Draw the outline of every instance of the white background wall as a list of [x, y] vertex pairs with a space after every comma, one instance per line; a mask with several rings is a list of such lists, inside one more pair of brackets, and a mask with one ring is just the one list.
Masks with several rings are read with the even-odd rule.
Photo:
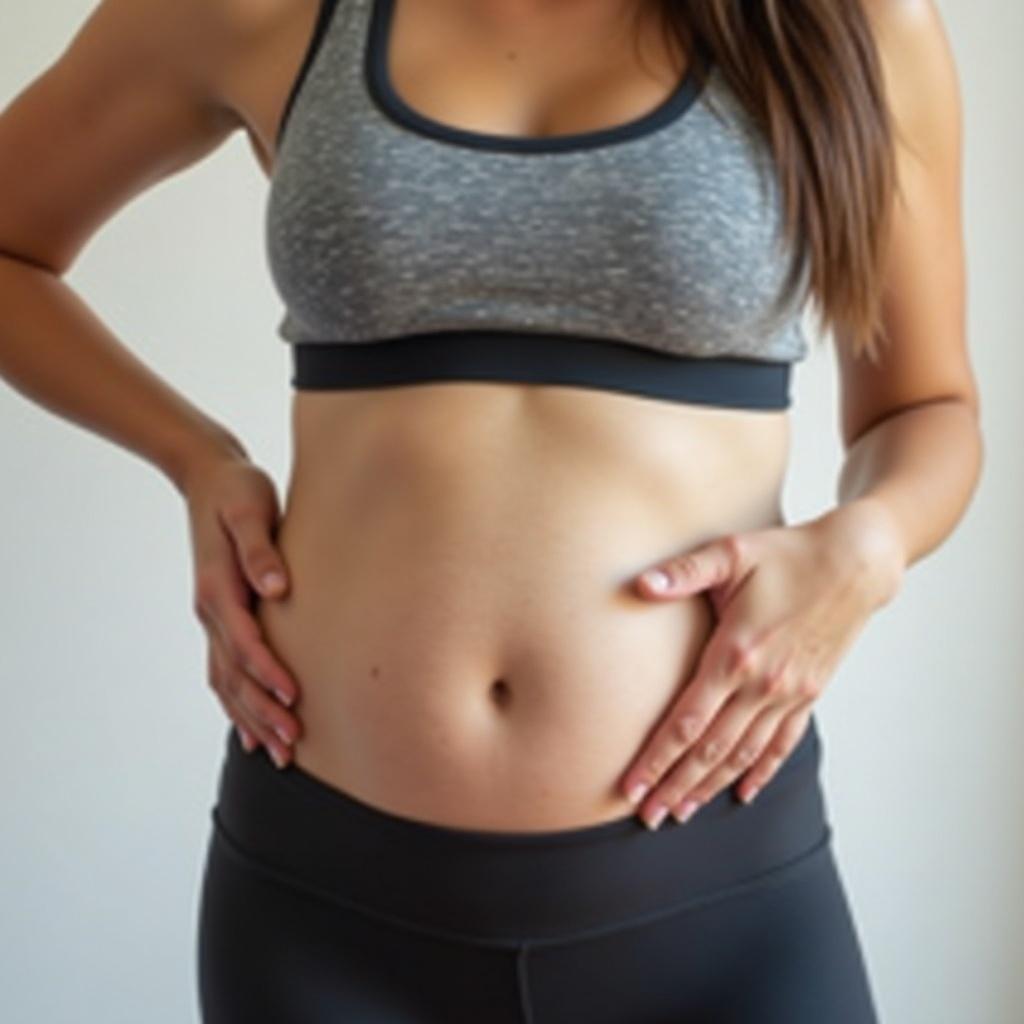
[[[0, 388], [0, 678], [3, 687], [0, 1016], [18, 1024], [179, 1024], [196, 1019], [194, 944], [200, 875], [226, 720], [205, 679], [205, 637], [191, 610], [191, 568], [183, 503], [169, 483], [144, 461], [29, 402], [8, 386]], [[1020, 949], [1024, 947], [1024, 805], [1018, 784], [1024, 773], [1024, 643], [1022, 413], [1024, 291], [1018, 278], [1024, 170], [1020, 117], [1024, 15], [1015, 0], [947, 0], [941, 5], [959, 63], [966, 114], [966, 211], [971, 349], [982, 392], [986, 461], [982, 485], [960, 526], [941, 548], [911, 568], [900, 596], [869, 623], [817, 705], [826, 750], [823, 770], [835, 841], [885, 1024], [1015, 1024], [1024, 1018]], [[138, 199], [98, 233], [68, 279], [125, 343], [177, 388], [236, 432], [284, 491], [290, 458], [288, 350], [272, 333], [280, 308], [263, 261], [261, 217], [266, 182], [240, 133], [210, 158]], [[795, 381], [795, 450], [785, 497], [788, 520], [811, 516], [833, 503], [840, 458], [833, 359], [827, 349], [800, 366]], [[0, 0], [0, 101], [5, 102], [55, 58], [93, 5], [82, 0], [29, 4]]]

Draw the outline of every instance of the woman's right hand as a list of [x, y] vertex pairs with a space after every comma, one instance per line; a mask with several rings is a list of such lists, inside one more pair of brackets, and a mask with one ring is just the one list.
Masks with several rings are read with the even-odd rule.
[[[254, 590], [260, 597], [281, 597], [287, 592], [287, 575], [283, 560], [274, 543], [279, 515], [278, 501], [272, 479], [244, 455], [216, 456], [193, 468], [181, 488], [187, 505], [194, 562], [194, 612], [208, 632], [208, 680], [249, 753], [260, 743], [266, 747], [280, 769], [292, 756], [291, 746], [302, 730], [296, 716], [286, 708], [298, 698], [298, 685], [265, 642], [260, 624], [253, 613]], [[265, 580], [268, 574], [279, 574], [279, 582]]]

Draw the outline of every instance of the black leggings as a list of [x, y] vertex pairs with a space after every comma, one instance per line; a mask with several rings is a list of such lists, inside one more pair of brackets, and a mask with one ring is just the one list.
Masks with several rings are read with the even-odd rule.
[[595, 826], [543, 832], [479, 831], [448, 827], [392, 814], [358, 800], [293, 764], [279, 771], [262, 748], [246, 755], [232, 727], [221, 771], [200, 899], [198, 942], [199, 994], [204, 1024], [805, 1024], [878, 1024], [859, 941], [835, 862], [819, 779], [821, 746], [813, 714], [803, 738], [756, 799], [744, 806], [728, 786], [683, 825], [670, 816], [652, 833], [635, 814]]

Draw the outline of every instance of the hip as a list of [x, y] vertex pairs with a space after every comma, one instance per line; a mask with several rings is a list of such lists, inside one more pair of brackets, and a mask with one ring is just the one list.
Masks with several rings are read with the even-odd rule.
[[536, 830], [460, 828], [394, 813], [368, 803], [292, 764], [277, 770], [263, 749], [246, 755], [233, 729], [228, 734], [213, 807], [211, 840], [221, 856], [255, 873], [403, 928], [497, 948], [560, 942], [599, 935], [784, 883], [825, 857], [832, 833], [820, 779], [822, 749], [814, 714], [802, 738], [758, 800], [745, 805], [724, 789], [684, 825], [671, 819], [652, 833], [632, 813], [583, 827]]
[[499, 1024], [548, 1024], [573, 1019], [612, 1024], [689, 1020], [739, 1024], [878, 1024], [854, 919], [835, 862], [819, 777], [821, 745], [813, 715], [802, 739], [757, 801], [745, 806], [722, 791], [687, 824], [672, 822], [651, 833], [632, 815], [580, 828], [529, 831], [456, 828], [381, 810], [291, 764], [278, 771], [262, 750], [246, 755], [233, 731], [229, 731], [207, 852], [199, 912], [198, 959], [202, 1018], [212, 1024], [261, 1019], [316, 1022], [341, 1019], [457, 1024], [486, 1020]]

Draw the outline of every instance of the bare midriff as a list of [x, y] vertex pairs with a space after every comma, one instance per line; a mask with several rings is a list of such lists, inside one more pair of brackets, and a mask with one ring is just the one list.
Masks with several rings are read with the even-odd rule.
[[301, 694], [293, 709], [303, 727], [292, 761], [308, 772], [366, 803], [405, 817], [461, 828], [524, 831], [582, 827], [635, 813], [621, 792], [621, 776], [692, 674], [715, 619], [706, 594], [666, 601], [640, 598], [633, 586], [642, 569], [724, 533], [778, 524], [790, 438], [788, 412], [722, 408], [585, 388], [498, 382], [445, 381], [352, 391], [294, 391], [293, 460], [277, 536], [292, 581], [288, 597], [256, 605], [268, 642], [294, 676]]

